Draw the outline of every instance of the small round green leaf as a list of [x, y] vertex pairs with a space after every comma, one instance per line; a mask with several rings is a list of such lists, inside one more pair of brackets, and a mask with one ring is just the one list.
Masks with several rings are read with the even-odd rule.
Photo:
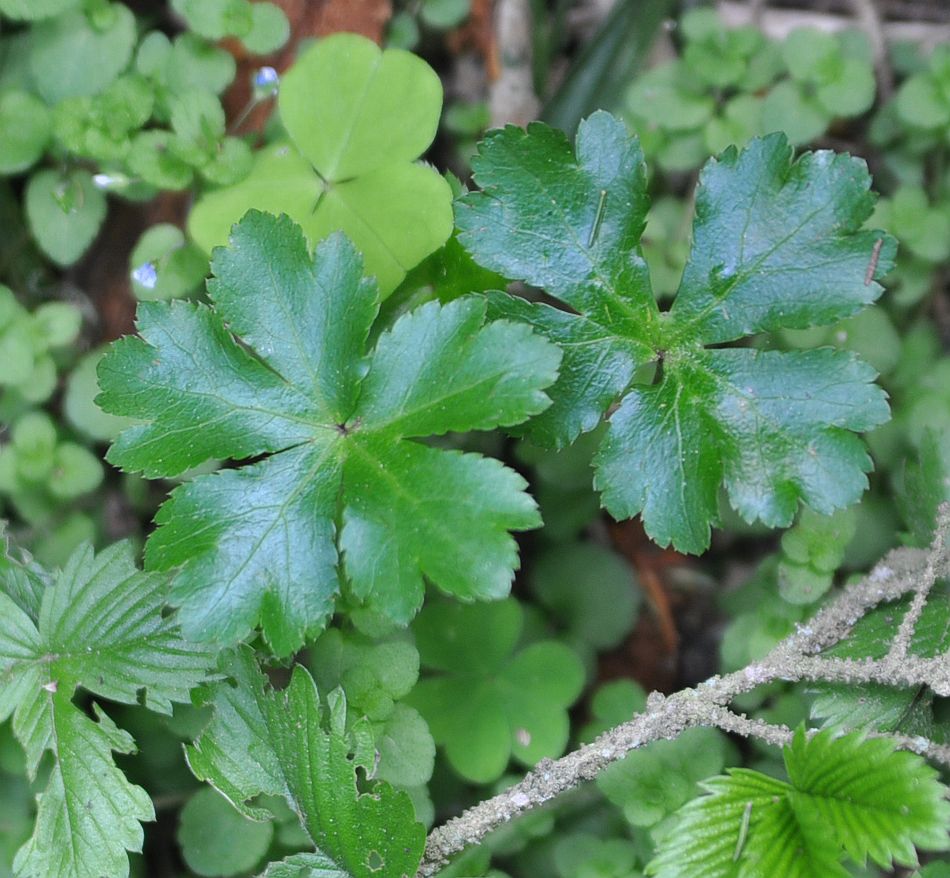
[[16, 386], [24, 384], [33, 374], [35, 362], [34, 355], [34, 347], [28, 335], [18, 326], [13, 326], [0, 334], [0, 386]]
[[419, 28], [414, 16], [406, 11], [399, 11], [391, 18], [388, 26], [386, 42], [387, 48], [394, 48], [411, 51], [418, 45], [420, 37]]
[[78, 307], [66, 302], [47, 302], [37, 307], [32, 316], [34, 331], [37, 335], [37, 348], [44, 351], [49, 349], [66, 347], [74, 342], [79, 333], [82, 322], [82, 315]]
[[160, 80], [164, 78], [165, 69], [172, 51], [172, 44], [166, 35], [160, 31], [150, 31], [141, 39], [135, 58], [135, 71], [144, 76]]
[[62, 568], [68, 561], [71, 555], [84, 543], [92, 543], [97, 539], [96, 524], [88, 514], [76, 511], [59, 520], [54, 528], [43, 534], [35, 544], [33, 551], [37, 560], [44, 566]]
[[202, 876], [232, 876], [252, 870], [267, 852], [273, 833], [273, 823], [250, 821], [235, 810], [226, 799], [210, 788], [203, 788], [189, 800], [182, 812], [177, 835], [184, 858], [190, 869]]
[[945, 210], [932, 207], [924, 190], [916, 186], [902, 186], [895, 192], [890, 202], [890, 226], [907, 248], [917, 256], [932, 263], [941, 262], [950, 255], [950, 217]]
[[414, 161], [431, 144], [437, 129], [442, 103], [442, 85], [436, 72], [419, 57], [397, 49], [380, 50], [372, 41], [354, 34], [338, 34], [322, 40], [300, 56], [281, 84], [279, 106], [282, 122], [300, 150], [324, 179], [338, 183], [394, 163]]
[[106, 6], [106, 15], [95, 19], [79, 11], [73, 11], [35, 25], [32, 32], [33, 43], [30, 64], [37, 90], [48, 103], [53, 104], [68, 97], [100, 94], [125, 68], [131, 59], [136, 37], [135, 16], [127, 6], [118, 3]]
[[81, 0], [0, 0], [0, 14], [12, 19], [25, 20], [38, 20], [58, 15], [78, 5]]
[[643, 710], [646, 704], [646, 693], [637, 683], [628, 679], [619, 679], [600, 685], [590, 700], [590, 709], [591, 719], [582, 729], [579, 737], [582, 742], [590, 742], [602, 733], [624, 722], [628, 721], [637, 713]]
[[99, 457], [80, 445], [70, 442], [63, 442], [56, 447], [53, 457], [53, 467], [49, 478], [48, 487], [53, 497], [64, 500], [70, 500], [96, 489], [103, 479], [103, 468]]
[[246, 142], [236, 137], [224, 137], [217, 145], [211, 160], [201, 166], [200, 171], [201, 175], [210, 182], [222, 186], [233, 185], [241, 181], [249, 174], [254, 162], [254, 154]]
[[762, 99], [751, 95], [738, 95], [726, 104], [721, 115], [716, 116], [707, 123], [704, 132], [705, 143], [711, 154], [718, 154], [731, 145], [742, 147], [753, 137], [763, 133], [762, 112]]
[[918, 74], [905, 82], [898, 93], [896, 100], [897, 110], [902, 120], [910, 126], [929, 129], [939, 128], [950, 123], [950, 101], [934, 79], [927, 74]]
[[722, 770], [729, 758], [729, 745], [724, 735], [714, 728], [693, 728], [684, 732], [675, 740], [654, 742], [643, 748], [631, 751], [622, 761], [608, 767], [597, 779], [597, 786], [610, 801], [622, 809], [627, 820], [637, 827], [652, 827], [698, 794], [698, 783]]
[[804, 81], [814, 81], [817, 72], [838, 56], [840, 49], [834, 36], [814, 28], [802, 27], [794, 30], [789, 34], [782, 46], [782, 55], [793, 78]]
[[630, 565], [614, 553], [593, 543], [560, 544], [540, 556], [532, 567], [530, 582], [532, 590], [539, 600], [572, 635], [598, 649], [606, 649], [617, 645], [632, 626], [640, 599], [640, 592]]
[[193, 33], [180, 34], [174, 41], [163, 76], [164, 83], [171, 92], [180, 94], [195, 89], [203, 89], [218, 95], [233, 81], [236, 70], [236, 62], [230, 53], [209, 43]]
[[431, 27], [441, 29], [447, 29], [455, 27], [461, 24], [469, 14], [471, 6], [470, 0], [424, 0], [420, 9], [420, 18]]
[[218, 143], [225, 133], [225, 113], [220, 101], [212, 94], [206, 91], [199, 90], [188, 92], [174, 97], [169, 104], [171, 127], [177, 136], [176, 149], [181, 158], [194, 165], [201, 165], [217, 147]]
[[638, 858], [637, 846], [631, 841], [619, 838], [604, 839], [590, 833], [573, 833], [560, 838], [554, 846], [554, 863], [560, 878], [632, 878], [638, 874], [634, 871]]
[[76, 170], [64, 177], [52, 170], [43, 170], [33, 175], [27, 186], [25, 200], [27, 218], [33, 236], [41, 248], [53, 261], [62, 266], [71, 265], [81, 257], [96, 236], [106, 213], [106, 198], [93, 184], [91, 175], [87, 171]]
[[[187, 295], [199, 287], [209, 272], [208, 259], [200, 249], [187, 242], [181, 230], [172, 224], [159, 224], [146, 230], [137, 243], [130, 257], [133, 293], [140, 301], [166, 299]], [[151, 264], [155, 271], [155, 283], [150, 286], [142, 283], [136, 271], [145, 264]]]
[[290, 35], [290, 27], [288, 19], [281, 8], [270, 2], [254, 2], [251, 6], [252, 18], [250, 30], [242, 38], [242, 43], [252, 54], [265, 55], [277, 51], [286, 43]]
[[626, 102], [630, 112], [654, 126], [670, 131], [687, 131], [700, 127], [714, 114], [715, 102], [708, 94], [697, 90], [697, 85], [683, 65], [671, 63], [650, 70], [636, 80], [628, 92]]
[[403, 704], [396, 704], [391, 716], [379, 726], [374, 736], [379, 754], [378, 778], [397, 786], [406, 787], [418, 786], [427, 783], [432, 775], [435, 757], [435, 744], [426, 722], [416, 710]]
[[134, 423], [129, 419], [109, 414], [103, 411], [94, 401], [99, 391], [96, 371], [98, 364], [105, 352], [105, 347], [88, 353], [73, 369], [69, 375], [63, 400], [63, 413], [70, 424], [83, 435], [95, 441], [106, 441], [114, 439], [121, 431]]
[[43, 153], [50, 135], [51, 125], [50, 113], [45, 104], [34, 96], [26, 92], [16, 90], [0, 94], [0, 174], [14, 174], [27, 169], [35, 163]]
[[245, 0], [172, 0], [171, 6], [187, 23], [190, 30], [202, 37], [214, 41], [230, 36], [242, 37], [249, 32], [252, 26], [252, 4]]
[[186, 188], [193, 178], [193, 169], [178, 153], [175, 135], [168, 131], [155, 129], [141, 132], [134, 139], [127, 160], [130, 170], [148, 184], [163, 189], [178, 190]]
[[816, 98], [825, 109], [836, 116], [851, 117], [859, 115], [867, 111], [874, 103], [876, 88], [873, 69], [870, 63], [854, 58], [847, 58], [842, 61], [839, 73], [833, 80], [820, 85], [816, 93]]
[[804, 93], [796, 83], [789, 81], [779, 83], [765, 98], [762, 107], [762, 125], [765, 132], [783, 131], [792, 144], [802, 144], [812, 140], [824, 133], [830, 121], [830, 115], [816, 100]]

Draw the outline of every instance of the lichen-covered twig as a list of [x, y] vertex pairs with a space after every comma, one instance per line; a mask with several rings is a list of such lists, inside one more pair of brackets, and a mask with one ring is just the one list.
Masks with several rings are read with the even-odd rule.
[[[787, 727], [747, 718], [728, 709], [735, 696], [774, 681], [801, 681], [846, 682], [858, 685], [872, 682], [901, 687], [928, 686], [938, 694], [950, 695], [950, 658], [925, 658], [908, 654], [907, 646], [934, 582], [947, 568], [946, 536], [950, 527], [950, 506], [941, 509], [937, 536], [930, 551], [906, 548], [892, 551], [861, 581], [850, 585], [762, 659], [737, 672], [713, 677], [696, 687], [665, 696], [653, 692], [644, 711], [600, 736], [597, 740], [557, 760], [543, 760], [523, 780], [496, 797], [484, 801], [430, 832], [419, 878], [435, 875], [453, 854], [483, 839], [489, 832], [523, 812], [536, 808], [584, 781], [589, 780], [632, 750], [658, 740], [675, 738], [690, 726], [712, 726], [779, 746], [789, 743], [791, 732]], [[821, 656], [823, 651], [844, 639], [856, 622], [878, 605], [898, 599], [911, 591], [915, 597], [896, 635], [906, 646], [878, 660], [847, 659]], [[899, 747], [912, 750], [950, 767], [950, 749], [921, 737], [889, 735]]]
[[950, 518], [947, 507], [943, 507], [940, 511], [934, 539], [924, 571], [916, 588], [913, 600], [904, 617], [892, 645], [889, 656], [894, 662], [902, 662], [908, 654], [914, 632], [932, 588], [938, 578], [938, 570], [944, 566], [947, 556], [947, 534], [950, 529]]

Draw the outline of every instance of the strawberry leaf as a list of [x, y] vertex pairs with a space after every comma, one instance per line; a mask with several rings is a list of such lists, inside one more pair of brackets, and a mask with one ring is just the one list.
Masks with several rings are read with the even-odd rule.
[[267, 876], [333, 876], [337, 878], [371, 878], [375, 874], [406, 878], [415, 875], [425, 843], [425, 828], [416, 822], [410, 797], [383, 782], [374, 782], [366, 793], [358, 782], [358, 769], [367, 772], [372, 768], [372, 752], [361, 754], [352, 743], [366, 729], [346, 727], [346, 703], [340, 689], [328, 694], [329, 709], [323, 706], [315, 683], [303, 666], [295, 667], [288, 688], [278, 692], [268, 686], [250, 650], [243, 648], [225, 659], [222, 670], [238, 683], [236, 687], [227, 681], [208, 687], [205, 700], [215, 708], [214, 718], [188, 753], [189, 764], [200, 779], [207, 780], [245, 814], [262, 819], [267, 811], [249, 806], [248, 800], [262, 793], [283, 795], [317, 849], [314, 853], [299, 854], [268, 868]]
[[849, 873], [840, 862], [846, 856], [863, 867], [869, 858], [888, 871], [896, 864], [917, 865], [916, 847], [944, 851], [950, 844], [946, 828], [950, 807], [936, 771], [915, 754], [894, 750], [894, 743], [883, 738], [865, 739], [859, 732], [836, 738], [831, 732], [822, 732], [808, 740], [800, 727], [784, 755], [789, 783], [746, 769], [733, 769], [702, 784], [707, 793], [683, 806], [676, 830], [665, 836], [646, 872], [659, 878], [755, 878], [764, 874], [806, 878], [816, 875], [845, 878]]
[[0, 722], [13, 715], [13, 731], [25, 749], [29, 775], [35, 778], [44, 752], [51, 752], [54, 763], [44, 792], [39, 797], [34, 835], [17, 854], [14, 869], [19, 878], [104, 876], [114, 878], [129, 875], [127, 851], [141, 851], [143, 836], [141, 822], [154, 819], [153, 805], [145, 790], [128, 782], [113, 760], [113, 752], [135, 752], [133, 737], [116, 726], [95, 702], [92, 718], [71, 701], [77, 688], [119, 703], [136, 704], [141, 699], [152, 710], [170, 714], [172, 702], [188, 702], [189, 691], [202, 681], [214, 659], [207, 650], [181, 640], [175, 618], [162, 615], [167, 583], [164, 576], [141, 573], [134, 567], [129, 543], [119, 543], [95, 556], [90, 547], [80, 547], [55, 577], [6, 557], [0, 568]]

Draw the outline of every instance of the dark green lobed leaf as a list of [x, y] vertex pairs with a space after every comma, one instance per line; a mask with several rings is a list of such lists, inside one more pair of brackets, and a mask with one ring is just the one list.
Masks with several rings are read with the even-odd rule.
[[122, 339], [99, 365], [102, 408], [142, 420], [118, 436], [108, 456], [116, 465], [152, 476], [173, 475], [210, 459], [265, 457], [251, 465], [198, 477], [176, 489], [155, 518], [159, 526], [146, 547], [146, 561], [153, 570], [177, 570], [171, 594], [189, 636], [221, 642], [239, 641], [258, 622], [274, 651], [287, 655], [324, 626], [339, 588], [337, 538], [354, 595], [400, 624], [407, 624], [422, 602], [424, 575], [445, 591], [469, 599], [506, 595], [517, 563], [516, 546], [508, 531], [537, 527], [541, 522], [521, 476], [479, 455], [445, 452], [406, 439], [518, 423], [550, 405], [544, 389], [555, 380], [560, 351], [521, 323], [498, 321], [485, 326], [486, 302], [473, 297], [425, 305], [401, 318], [366, 351], [367, 339], [379, 305], [374, 282], [363, 279], [360, 257], [342, 234], [323, 241], [311, 259], [301, 230], [289, 220], [251, 211], [233, 231], [231, 249], [215, 251], [210, 308], [183, 303], [142, 303], [139, 338]]
[[[758, 332], [832, 323], [855, 313], [878, 298], [883, 289], [873, 279], [884, 275], [893, 264], [896, 243], [879, 232], [860, 230], [875, 205], [865, 161], [827, 151], [806, 153], [793, 162], [794, 152], [781, 133], [754, 139], [741, 153], [732, 147], [704, 167], [697, 190], [692, 250], [670, 315], [676, 338], [701, 340], [705, 345], [731, 341]], [[866, 276], [876, 241], [883, 241], [872, 278]]]
[[475, 179], [484, 188], [457, 201], [459, 240], [487, 267], [546, 289], [579, 313], [569, 313], [499, 295], [491, 297], [492, 314], [528, 321], [563, 347], [564, 359], [561, 375], [552, 389], [553, 408], [528, 424], [524, 432], [536, 441], [557, 447], [571, 443], [580, 432], [592, 430], [607, 407], [628, 384], [637, 366], [653, 357], [649, 339], [659, 320], [646, 265], [636, 248], [647, 214], [646, 172], [639, 146], [611, 116], [600, 112], [580, 124], [577, 137], [577, 158], [563, 133], [536, 122], [526, 132], [512, 126], [487, 134], [473, 163]]
[[[559, 448], [591, 428], [620, 400], [596, 460], [596, 482], [607, 510], [618, 519], [642, 514], [646, 530], [657, 542], [691, 552], [705, 550], [718, 515], [717, 493], [723, 482], [734, 507], [747, 520], [775, 526], [790, 524], [800, 500], [824, 513], [854, 502], [865, 488], [870, 461], [855, 434], [888, 419], [886, 396], [873, 384], [874, 371], [858, 361], [826, 350], [786, 355], [745, 350], [704, 350], [703, 346], [736, 340], [752, 333], [834, 322], [855, 313], [880, 295], [878, 279], [893, 263], [894, 241], [881, 233], [860, 230], [874, 205], [864, 161], [823, 151], [792, 160], [794, 154], [781, 134], [754, 140], [741, 154], [732, 148], [707, 166], [700, 178], [692, 250], [671, 311], [659, 313], [639, 248], [647, 204], [642, 159], [636, 142], [609, 114], [597, 113], [580, 126], [574, 156], [564, 136], [535, 123], [525, 133], [512, 127], [485, 138], [474, 166], [482, 191], [464, 196], [459, 203], [460, 238], [479, 262], [504, 274], [541, 286], [577, 314], [492, 293], [491, 312], [526, 321], [564, 348], [564, 360], [551, 408], [522, 429], [534, 441]], [[660, 364], [651, 385], [632, 384], [637, 368], [652, 361]]]

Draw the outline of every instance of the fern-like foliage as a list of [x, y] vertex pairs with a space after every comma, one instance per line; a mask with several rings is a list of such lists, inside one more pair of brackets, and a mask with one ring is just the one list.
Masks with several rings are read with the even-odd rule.
[[869, 859], [883, 867], [917, 864], [916, 849], [946, 849], [950, 844], [947, 828], [950, 812], [946, 788], [938, 779], [937, 772], [915, 754], [895, 751], [893, 742], [883, 738], [869, 739], [858, 733], [837, 737], [829, 730], [808, 739], [801, 728], [784, 754], [788, 783], [748, 769], [736, 769], [701, 784], [708, 794], [693, 800], [681, 809], [678, 830], [668, 835], [648, 869], [649, 874], [664, 878], [756, 878], [771, 876], [786, 878], [847, 878], [849, 872], [841, 865], [844, 857], [863, 865]]
[[26, 751], [28, 772], [35, 778], [43, 755], [49, 750], [54, 760], [45, 791], [39, 796], [34, 834], [17, 855], [14, 867], [17, 878], [119, 878], [128, 874], [127, 851], [141, 851], [143, 832], [140, 822], [154, 819], [153, 804], [144, 789], [129, 783], [113, 760], [113, 752], [130, 753], [136, 749], [132, 737], [115, 725], [96, 703], [91, 717], [72, 701], [77, 687], [116, 702], [134, 704], [140, 701], [157, 712], [170, 714], [172, 703], [188, 701], [190, 690], [203, 680], [214, 656], [206, 649], [181, 640], [174, 618], [163, 614], [168, 578], [136, 570], [130, 545], [123, 541], [95, 555], [89, 546], [79, 548], [55, 577], [35, 565], [6, 557], [0, 560], [0, 722], [13, 715], [13, 731]]

